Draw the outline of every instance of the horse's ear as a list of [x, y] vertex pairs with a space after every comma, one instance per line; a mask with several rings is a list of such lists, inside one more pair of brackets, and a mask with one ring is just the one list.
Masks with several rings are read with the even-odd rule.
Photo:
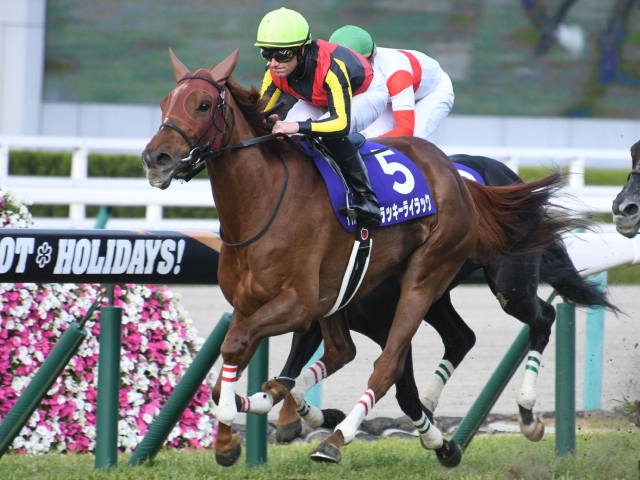
[[176, 56], [171, 48], [169, 48], [169, 52], [171, 59], [174, 75], [177, 83], [189, 72], [189, 71]]
[[235, 67], [238, 61], [239, 57], [239, 51], [237, 48], [234, 52], [221, 62], [216, 65], [212, 68], [210, 72], [214, 81], [223, 84], [228, 79]]
[[637, 167], [640, 161], [640, 141], [637, 141], [631, 148], [632, 164], [634, 168], [638, 168]]

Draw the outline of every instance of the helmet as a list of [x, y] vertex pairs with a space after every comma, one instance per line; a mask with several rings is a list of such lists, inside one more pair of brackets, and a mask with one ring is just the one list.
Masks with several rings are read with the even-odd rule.
[[257, 34], [257, 42], [253, 45], [264, 48], [282, 48], [299, 47], [311, 43], [311, 39], [309, 27], [307, 22], [301, 14], [293, 10], [282, 7], [265, 15], [260, 23]]
[[365, 30], [359, 27], [351, 25], [347, 25], [340, 28], [333, 33], [329, 39], [329, 42], [338, 44], [349, 48], [368, 58], [375, 52], [376, 46], [371, 35]]

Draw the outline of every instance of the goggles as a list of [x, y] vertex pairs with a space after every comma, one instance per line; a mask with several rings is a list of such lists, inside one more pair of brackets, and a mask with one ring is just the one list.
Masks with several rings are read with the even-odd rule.
[[280, 63], [285, 63], [289, 62], [293, 59], [296, 54], [298, 49], [285, 49], [265, 48], [261, 48], [261, 56], [266, 60], [276, 59], [275, 60]]

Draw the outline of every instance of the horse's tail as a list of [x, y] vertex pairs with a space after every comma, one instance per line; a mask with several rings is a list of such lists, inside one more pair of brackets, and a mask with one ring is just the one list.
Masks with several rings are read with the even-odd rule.
[[474, 202], [479, 216], [479, 235], [475, 250], [472, 255], [473, 259], [482, 262], [491, 262], [497, 255], [520, 256], [536, 252], [561, 241], [562, 234], [578, 228], [591, 228], [592, 222], [558, 206], [552, 213], [550, 207], [557, 207], [550, 202], [552, 198], [564, 185], [564, 176], [558, 172], [540, 180], [497, 187], [489, 187], [465, 180]]
[[557, 243], [543, 250], [540, 271], [541, 279], [553, 287], [566, 303], [576, 307], [593, 307], [600, 306], [617, 313], [621, 311], [608, 301], [606, 293], [601, 291], [596, 284], [583, 279], [576, 269], [562, 243]]

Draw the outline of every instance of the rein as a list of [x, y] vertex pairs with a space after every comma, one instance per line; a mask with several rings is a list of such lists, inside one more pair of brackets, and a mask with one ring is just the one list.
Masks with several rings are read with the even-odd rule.
[[[191, 148], [189, 156], [178, 161], [171, 174], [187, 163], [189, 168], [185, 174], [176, 174], [175, 178], [188, 182], [205, 168], [205, 160], [217, 156], [226, 151], [249, 147], [279, 138], [283, 138], [289, 145], [302, 152], [306, 156], [310, 156], [300, 145], [292, 140], [288, 135], [278, 134], [270, 134], [250, 139], [231, 146], [227, 146], [228, 140], [227, 131], [220, 128], [217, 123], [218, 116], [222, 114], [224, 125], [230, 127], [229, 136], [235, 127], [235, 112], [232, 106], [227, 103], [225, 97], [226, 90], [212, 79], [205, 76], [195, 75], [189, 75], [182, 78], [180, 82], [190, 79], [198, 79], [206, 81], [215, 87], [219, 93], [218, 103], [212, 117], [211, 123], [195, 142], [191, 141], [187, 134], [178, 126], [169, 122], [163, 122], [159, 128], [166, 127], [171, 128], [179, 134]], [[285, 194], [289, 178], [289, 170], [283, 154], [278, 152], [285, 168], [285, 177], [280, 195], [271, 217], [261, 231], [246, 241], [233, 244], [225, 241], [220, 230], [220, 239], [226, 245], [233, 248], [240, 248], [245, 247], [255, 242], [265, 234], [273, 222], [278, 212]], [[218, 131], [202, 146], [197, 146], [214, 125]], [[217, 139], [218, 133], [222, 133], [221, 147], [210, 151], [209, 149]], [[225, 112], [228, 107], [231, 111], [232, 119], [230, 123], [227, 121]]]
[[638, 168], [633, 168], [630, 172], [628, 176], [627, 181], [631, 178], [631, 175], [636, 174], [636, 175], [640, 175], [640, 169]]

